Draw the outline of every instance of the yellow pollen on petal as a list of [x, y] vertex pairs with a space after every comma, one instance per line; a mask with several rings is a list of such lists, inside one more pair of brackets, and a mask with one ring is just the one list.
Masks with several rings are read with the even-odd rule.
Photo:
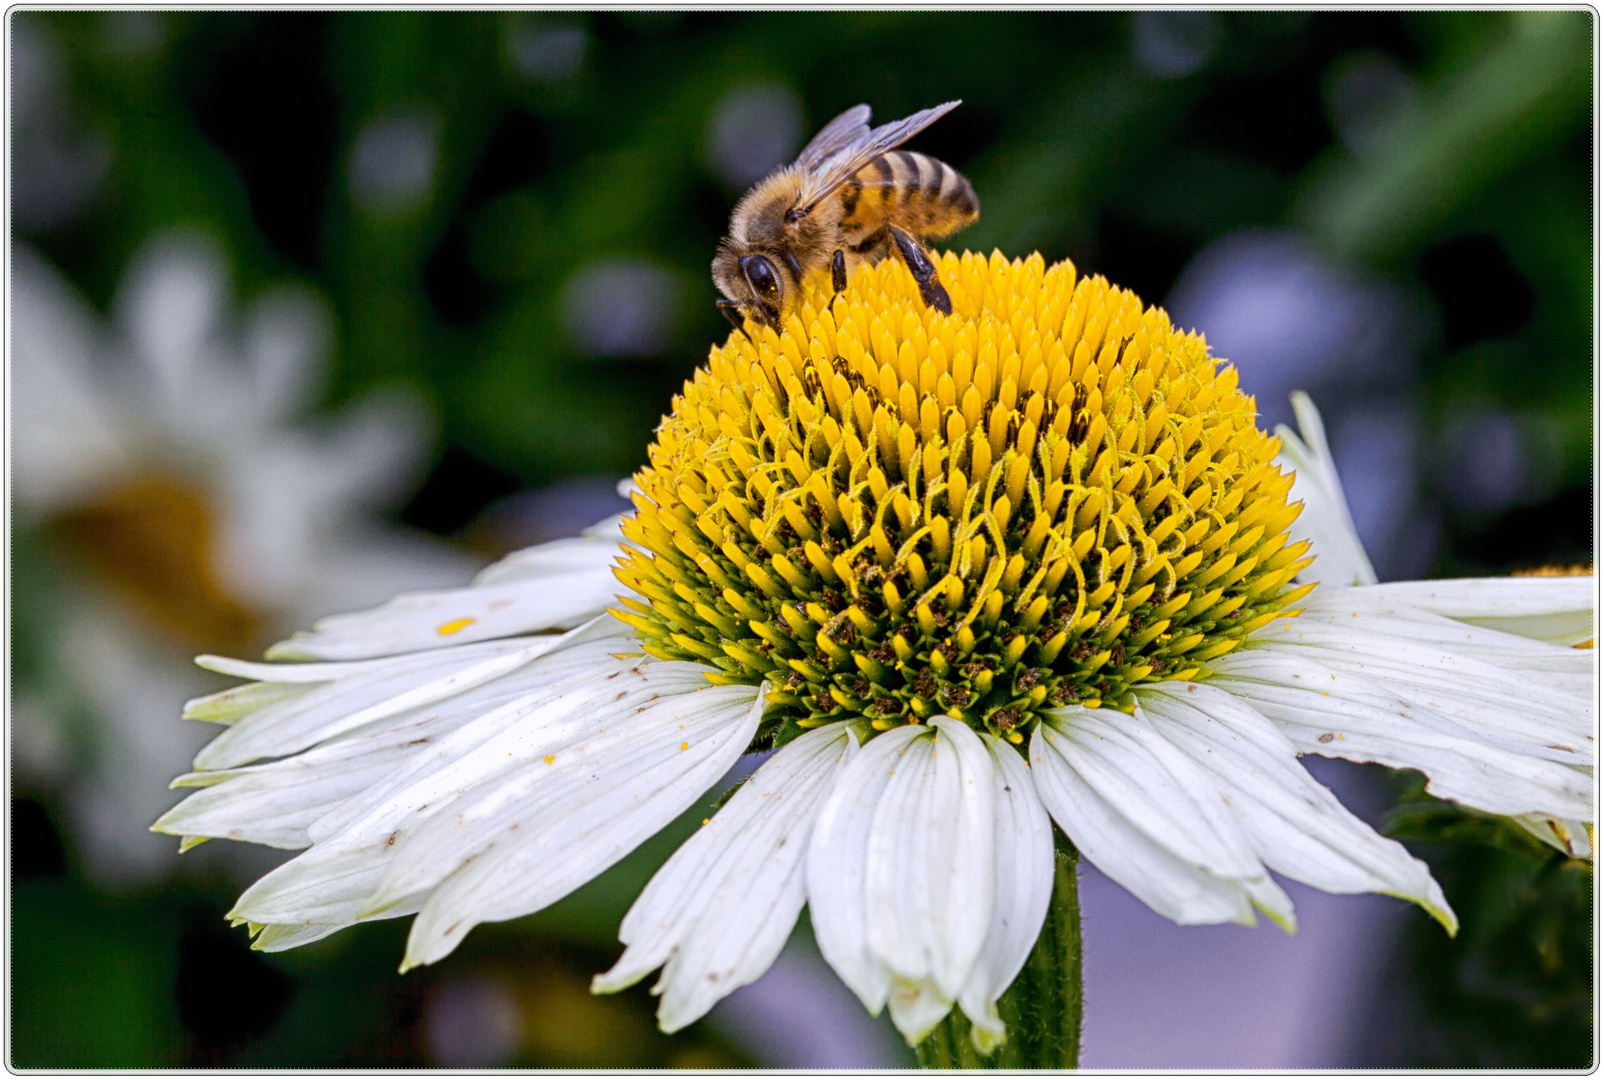
[[1201, 336], [1177, 330], [1163, 311], [1069, 264], [944, 252], [935, 261], [954, 308], [948, 316], [925, 305], [909, 272], [895, 259], [860, 268], [837, 297], [825, 273], [806, 282], [798, 309], [779, 326], [732, 333], [687, 383], [658, 428], [622, 531], [631, 543], [615, 573], [632, 594], [614, 614], [637, 630], [649, 654], [706, 665], [714, 682], [768, 683], [768, 702], [799, 728], [868, 719], [867, 733], [947, 715], [1018, 744], [1042, 711], [1071, 704], [1131, 710], [1138, 683], [1196, 676], [1307, 593], [1291, 581], [1311, 560], [1307, 543], [1292, 541], [1291, 477], [1273, 463], [1280, 444], [1257, 427], [1254, 400], [1238, 389], [1235, 369], [1210, 355]]
[[464, 617], [441, 624], [437, 629], [437, 634], [445, 637], [459, 632], [477, 621], [476, 617]]

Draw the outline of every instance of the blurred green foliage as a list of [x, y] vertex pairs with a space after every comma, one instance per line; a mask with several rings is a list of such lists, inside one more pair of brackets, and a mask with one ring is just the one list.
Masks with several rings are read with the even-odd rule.
[[63, 882], [22, 882], [12, 891], [12, 1049], [11, 1064], [18, 1068], [93, 1069], [170, 1068], [181, 1064], [181, 1029], [169, 999], [175, 964], [173, 925], [151, 904], [92, 896]]
[[1419, 844], [1462, 922], [1459, 934], [1450, 940], [1426, 919], [1411, 917], [1404, 942], [1409, 961], [1420, 977], [1420, 1001], [1429, 1023], [1405, 1038], [1408, 1059], [1396, 1063], [1403, 1067], [1588, 1069], [1594, 1064], [1594, 869], [1590, 862], [1569, 858], [1504, 820], [1454, 806], [1425, 794], [1422, 776], [1405, 772], [1403, 796], [1388, 816], [1387, 834]]
[[[288, 278], [314, 284], [332, 301], [339, 338], [327, 406], [384, 383], [406, 383], [436, 407], [443, 445], [524, 484], [633, 470], [670, 394], [724, 333], [706, 268], [738, 191], [707, 165], [708, 118], [729, 92], [754, 83], [778, 86], [801, 101], [803, 134], [860, 100], [884, 120], [957, 96], [965, 103], [917, 143], [973, 178], [984, 214], [959, 245], [1070, 258], [1160, 303], [1193, 254], [1240, 228], [1291, 228], [1340, 258], [1431, 298], [1441, 332], [1426, 351], [1421, 399], [1428, 431], [1477, 401], [1534, 414], [1555, 435], [1552, 495], [1486, 515], [1446, 509], [1437, 573], [1501, 572], [1533, 561], [1592, 560], [1593, 18], [1591, 12], [1216, 12], [1177, 26], [1180, 65], [1162, 72], [1143, 62], [1130, 13], [130, 12], [19, 12], [59, 53], [74, 121], [108, 139], [111, 165], [93, 198], [71, 219], [19, 232], [104, 311], [131, 255], [159, 228], [196, 227], [224, 241], [246, 295]], [[431, 981], [538, 953], [553, 986], [611, 956], [618, 919], [641, 885], [703, 811], [699, 808], [598, 881], [535, 918], [479, 931], [457, 957], [401, 980], [392, 974], [404, 926], [366, 925], [304, 950], [263, 960], [215, 929], [233, 891], [223, 882], [184, 880], [140, 897], [102, 897], [82, 881], [67, 834], [64, 859], [18, 874], [13, 891], [13, 1065], [67, 1067], [424, 1065], [418, 1010]], [[1411, 808], [1408, 827], [1432, 836], [1434, 867], [1466, 925], [1459, 940], [1413, 939], [1421, 997], [1450, 1039], [1421, 1044], [1419, 1065], [1578, 1063], [1591, 1034], [1591, 875], [1453, 810]], [[563, 293], [578, 270], [609, 258], [647, 259], [664, 270], [680, 296], [662, 342], [646, 356], [587, 356], [565, 322]], [[421, 199], [378, 213], [352, 195], [353, 150], [376, 121], [401, 120], [434, 138], [434, 166]], [[1364, 153], [1343, 144], [1333, 119], [1332, 74], [1346, 59], [1378, 55], [1404, 71], [1417, 91]], [[1491, 238], [1532, 298], [1530, 312], [1495, 332], [1455, 336], [1458, 314], [1509, 301], [1475, 265], [1435, 280], [1424, 269], [1463, 237]], [[740, 1057], [699, 1028], [670, 1040], [647, 1035], [638, 1061], [526, 1046], [521, 1065], [738, 1063]], [[27, 584], [47, 555], [17, 553], [17, 619], [48, 619], [48, 589]], [[529, 44], [554, 31], [579, 44], [579, 64], [530, 75]], [[595, 1031], [649, 1031], [650, 999], [640, 991]], [[18, 652], [18, 679], [51, 687], [49, 660]], [[185, 995], [217, 996], [242, 1015], [184, 1005]], [[55, 842], [48, 824], [13, 853]], [[53, 794], [23, 792], [49, 811]]]

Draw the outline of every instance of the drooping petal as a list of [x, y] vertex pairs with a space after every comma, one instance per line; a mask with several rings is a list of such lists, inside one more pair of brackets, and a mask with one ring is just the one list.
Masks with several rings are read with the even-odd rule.
[[331, 616], [318, 621], [311, 632], [298, 634], [268, 650], [271, 659], [353, 660], [437, 649], [442, 646], [573, 627], [603, 613], [622, 590], [611, 569], [620, 549], [618, 541], [601, 535], [556, 541], [509, 556], [510, 567], [499, 564], [484, 571], [474, 585], [466, 588], [403, 594], [370, 611]]
[[1160, 733], [1206, 771], [1230, 806], [1259, 858], [1273, 870], [1331, 893], [1379, 892], [1418, 902], [1453, 933], [1458, 924], [1430, 870], [1395, 841], [1385, 839], [1345, 809], [1328, 789], [1314, 780], [1298, 762], [1296, 749], [1276, 727], [1242, 700], [1218, 688], [1194, 683], [1158, 682], [1137, 691], [1143, 709]]
[[1031, 739], [1031, 773], [1044, 806], [1084, 856], [1158, 912], [1182, 925], [1232, 921], [1253, 925], [1255, 905], [1286, 927], [1295, 926], [1290, 901], [1269, 877], [1210, 781], [1178, 751], [1161, 738], [1144, 716], [1071, 708], [1050, 712]]
[[859, 751], [845, 769], [820, 810], [809, 846], [806, 872], [808, 901], [817, 941], [825, 959], [871, 1013], [877, 1015], [885, 1005], [890, 988], [891, 974], [869, 946], [867, 897], [864, 887], [868, 858], [868, 838], [877, 805], [909, 745], [928, 731], [919, 725], [905, 725], [876, 736]]
[[989, 1053], [1003, 1041], [1005, 1030], [995, 1004], [1022, 970], [1039, 936], [1051, 900], [1054, 875], [1054, 855], [1051, 822], [1035, 790], [1028, 765], [1013, 747], [989, 734], [979, 736], [994, 762], [993, 782], [996, 805], [995, 901], [991, 926], [972, 973], [959, 994], [959, 1002], [971, 1023], [973, 1040], [982, 1053]]
[[450, 952], [476, 923], [515, 918], [544, 908], [609, 868], [687, 809], [732, 766], [756, 734], [766, 701], [757, 687], [717, 686], [652, 702], [614, 728], [556, 755], [547, 770], [531, 769], [472, 791], [446, 813], [434, 815], [401, 846], [369, 908], [373, 912], [430, 890], [412, 926], [403, 968], [436, 961]]
[[839, 722], [808, 732], [784, 747], [753, 774], [727, 804], [659, 870], [623, 919], [618, 936], [629, 947], [610, 971], [593, 979], [593, 992], [612, 992], [625, 988], [660, 966], [664, 970], [654, 991], [663, 994], [657, 1017], [664, 1031], [674, 1032], [702, 1017], [719, 999], [763, 974], [781, 951], [806, 899], [805, 859], [816, 813], [857, 744], [847, 723]]
[[866, 901], [868, 947], [889, 970], [893, 982], [888, 1004], [895, 1025], [914, 1044], [947, 1014], [973, 970], [990, 929], [994, 910], [996, 845], [994, 763], [978, 736], [963, 722], [939, 716], [932, 719], [928, 736], [912, 742], [901, 756], [874, 811], [867, 838]]
[[1534, 813], [1585, 820], [1592, 819], [1591, 780], [1584, 772], [1561, 763], [1523, 754], [1486, 741], [1458, 723], [1409, 700], [1372, 680], [1347, 674], [1303, 651], [1267, 645], [1212, 660], [1208, 683], [1234, 693], [1277, 724], [1298, 751], [1424, 771], [1430, 793], [1499, 815]]

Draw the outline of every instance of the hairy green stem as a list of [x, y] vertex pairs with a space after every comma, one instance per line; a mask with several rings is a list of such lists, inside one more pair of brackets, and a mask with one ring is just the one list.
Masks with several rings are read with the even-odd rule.
[[1007, 1026], [1007, 1041], [990, 1055], [981, 1055], [970, 1038], [970, 1023], [957, 1006], [917, 1047], [920, 1065], [928, 1069], [1075, 1069], [1078, 1064], [1082, 1010], [1082, 947], [1076, 872], [1078, 853], [1059, 835], [1055, 863], [1054, 891], [1042, 932], [1020, 974], [998, 1002], [999, 1013]]

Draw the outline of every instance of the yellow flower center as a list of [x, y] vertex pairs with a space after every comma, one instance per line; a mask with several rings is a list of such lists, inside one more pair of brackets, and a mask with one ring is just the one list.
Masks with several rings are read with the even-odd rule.
[[1129, 707], [1131, 686], [1144, 680], [1191, 677], [1303, 594], [1287, 584], [1310, 560], [1286, 533], [1299, 508], [1286, 502], [1291, 480], [1272, 463], [1279, 443], [1256, 428], [1253, 400], [1237, 390], [1235, 370], [1209, 357], [1202, 338], [1173, 329], [1166, 314], [1098, 277], [1078, 279], [1072, 264], [946, 253], [936, 261], [955, 308], [949, 317], [924, 306], [909, 272], [894, 259], [860, 270], [832, 306], [827, 276], [809, 283], [799, 310], [776, 332], [755, 326], [714, 348], [659, 427], [624, 533], [631, 542], [617, 575], [635, 594], [617, 614], [638, 629], [650, 654], [714, 665], [714, 681], [769, 682], [778, 712], [764, 729], [858, 718], [881, 730], [944, 713], [1017, 742], [1038, 711], [1073, 703]]

